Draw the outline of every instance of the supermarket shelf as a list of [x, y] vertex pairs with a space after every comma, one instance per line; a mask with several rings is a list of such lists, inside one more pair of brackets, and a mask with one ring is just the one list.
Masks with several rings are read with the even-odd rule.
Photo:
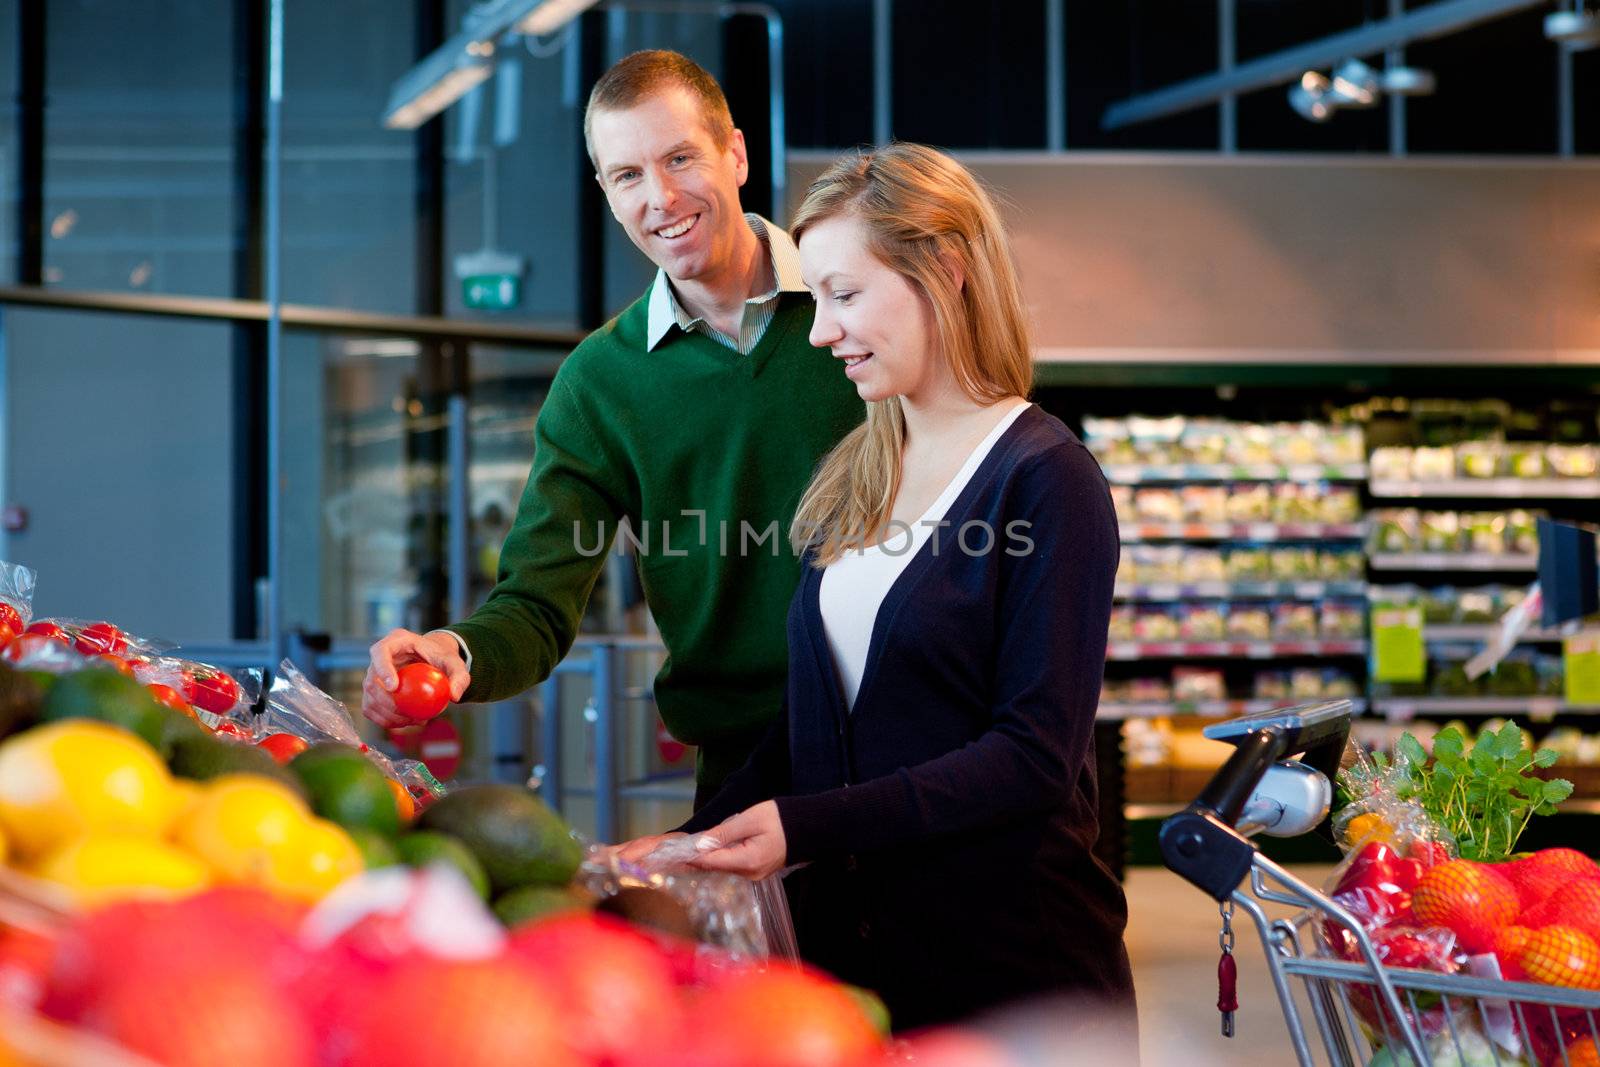
[[1364, 640], [1305, 640], [1301, 641], [1190, 642], [1112, 642], [1108, 647], [1107, 660], [1121, 661], [1162, 658], [1231, 658], [1264, 659], [1296, 657], [1329, 657], [1366, 655], [1368, 643]]
[[1135, 522], [1121, 525], [1121, 539], [1125, 544], [1145, 541], [1200, 541], [1237, 540], [1259, 542], [1294, 541], [1362, 541], [1368, 531], [1365, 523], [1286, 523], [1264, 522], [1237, 523], [1223, 522]]
[[1183, 811], [1186, 805], [1174, 802], [1169, 803], [1129, 803], [1124, 805], [1124, 817], [1128, 819], [1164, 819]]
[[1600, 714], [1600, 705], [1572, 704], [1558, 697], [1544, 696], [1525, 696], [1521, 697], [1387, 697], [1373, 700], [1373, 711], [1395, 721], [1402, 721], [1421, 715], [1514, 715], [1536, 720], [1548, 719], [1559, 714]]
[[1117, 587], [1113, 598], [1118, 601], [1157, 602], [1197, 599], [1233, 599], [1278, 598], [1317, 599], [1328, 597], [1365, 597], [1368, 585], [1362, 581], [1341, 581], [1329, 582], [1313, 581], [1255, 581], [1139, 584]]
[[1534, 479], [1502, 478], [1468, 479], [1432, 481], [1373, 480], [1368, 488], [1374, 498], [1423, 498], [1600, 499], [1600, 480], [1583, 478], [1554, 478]]
[[[1492, 624], [1431, 624], [1425, 622], [1423, 628], [1424, 639], [1430, 641], [1451, 641], [1486, 642], [1499, 628]], [[1518, 643], [1555, 643], [1564, 640], [1564, 635], [1557, 631], [1534, 628], [1526, 631], [1517, 637]], [[1592, 636], [1600, 631], [1586, 630], [1584, 634]]]
[[[1263, 699], [1218, 701], [1136, 702], [1101, 703], [1096, 718], [1107, 720], [1118, 720], [1187, 715], [1218, 718], [1226, 718], [1260, 713], [1305, 702], [1292, 699], [1273, 700]], [[1357, 698], [1351, 701], [1355, 712], [1360, 713], [1366, 709], [1366, 700]]]
[[1451, 553], [1375, 553], [1368, 559], [1372, 570], [1395, 571], [1456, 571], [1533, 573], [1537, 571], [1538, 554]]
[[1269, 464], [1261, 465], [1200, 464], [1142, 465], [1109, 464], [1104, 467], [1108, 481], [1119, 484], [1195, 482], [1275, 481], [1310, 482], [1333, 481], [1366, 481], [1368, 473], [1366, 463], [1327, 465], [1318, 464], [1290, 465]]

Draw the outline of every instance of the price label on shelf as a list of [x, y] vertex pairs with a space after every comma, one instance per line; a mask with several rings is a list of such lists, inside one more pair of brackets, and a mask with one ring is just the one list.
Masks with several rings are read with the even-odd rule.
[[1591, 705], [1600, 704], [1600, 634], [1590, 632], [1567, 637], [1563, 643], [1564, 692], [1568, 703]]
[[1374, 604], [1371, 611], [1372, 657], [1372, 680], [1380, 682], [1419, 682], [1425, 680], [1426, 662], [1423, 638], [1421, 609], [1419, 605], [1401, 606]]

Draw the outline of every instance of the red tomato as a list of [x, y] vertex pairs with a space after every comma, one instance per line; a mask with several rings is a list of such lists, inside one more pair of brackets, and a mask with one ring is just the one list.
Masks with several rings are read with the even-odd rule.
[[418, 721], [430, 719], [441, 713], [450, 701], [450, 687], [445, 674], [430, 664], [416, 661], [400, 667], [398, 671], [398, 684], [393, 694], [396, 709], [403, 716]]
[[18, 630], [5, 621], [0, 621], [0, 648], [9, 645], [19, 634]]
[[119, 628], [108, 622], [98, 622], [86, 627], [79, 633], [76, 642], [76, 648], [85, 655], [104, 653], [119, 654], [127, 650], [127, 641], [125, 635]]
[[226, 720], [215, 726], [214, 733], [248, 742], [252, 741], [252, 736], [248, 730], [239, 724], [230, 720]]
[[56, 623], [48, 620], [41, 620], [33, 623], [26, 628], [25, 633], [38, 636], [59, 642], [70, 646], [73, 642], [71, 637], [66, 630]]
[[5, 645], [4, 649], [0, 651], [0, 657], [7, 662], [15, 664], [21, 663], [35, 656], [60, 647], [58, 642], [40, 635], [24, 633]]
[[198, 717], [192, 708], [177, 691], [168, 686], [156, 683], [145, 686], [158, 703], [184, 714], [198, 721]]
[[265, 750], [279, 763], [287, 763], [301, 752], [305, 751], [309, 746], [305, 740], [294, 735], [285, 733], [278, 733], [269, 735], [256, 743], [258, 748]]
[[19, 633], [24, 630], [23, 620], [19, 612], [11, 603], [0, 600], [0, 624], [7, 626], [15, 632]]
[[233, 677], [224, 672], [185, 671], [182, 684], [185, 697], [191, 703], [205, 710], [218, 714], [224, 714], [232, 710], [241, 699], [240, 687]]
[[122, 657], [109, 654], [100, 654], [90, 657], [91, 663], [102, 664], [130, 677], [134, 677], [134, 666], [132, 662]]

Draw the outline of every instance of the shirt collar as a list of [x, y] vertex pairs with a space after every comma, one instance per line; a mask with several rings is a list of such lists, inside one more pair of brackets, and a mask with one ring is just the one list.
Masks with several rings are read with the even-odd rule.
[[[756, 213], [746, 213], [744, 217], [767, 251], [777, 283], [774, 289], [765, 294], [750, 298], [750, 302], [763, 303], [783, 292], [805, 292], [806, 288], [801, 278], [798, 250], [788, 233]], [[652, 351], [660, 344], [672, 327], [680, 324], [680, 308], [665, 271], [658, 268], [649, 298], [647, 324], [647, 349]]]

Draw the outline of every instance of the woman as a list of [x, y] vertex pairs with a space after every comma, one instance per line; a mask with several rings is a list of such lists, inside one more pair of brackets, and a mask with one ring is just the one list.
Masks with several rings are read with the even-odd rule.
[[1098, 833], [1092, 737], [1120, 544], [1108, 489], [1096, 462], [1066, 426], [1029, 403], [1031, 360], [1025, 313], [1005, 231], [990, 198], [961, 165], [926, 146], [897, 144], [841, 160], [814, 182], [792, 228], [817, 306], [811, 342], [831, 350], [868, 404], [867, 421], [827, 456], [799, 505], [790, 538], [808, 561], [788, 617], [790, 669], [785, 715], [750, 761], [682, 830], [706, 832], [723, 846], [700, 856], [699, 866], [760, 878], [792, 864], [809, 864], [787, 877], [802, 954], [808, 961], [884, 996], [898, 1029], [945, 1022], [1026, 997], [1073, 992], [1132, 1008], [1132, 984], [1122, 938], [1127, 909], [1120, 885], [1091, 851]]

